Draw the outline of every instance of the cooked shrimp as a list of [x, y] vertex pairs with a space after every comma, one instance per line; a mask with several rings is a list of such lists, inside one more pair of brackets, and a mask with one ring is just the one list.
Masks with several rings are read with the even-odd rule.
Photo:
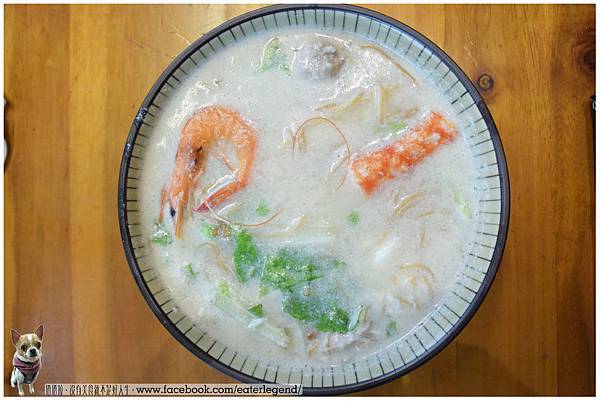
[[354, 156], [351, 162], [351, 168], [358, 184], [367, 195], [372, 193], [382, 182], [395, 178], [395, 174], [403, 173], [424, 159], [436, 150], [440, 145], [451, 141], [456, 137], [457, 131], [453, 124], [436, 112], [432, 112], [423, 123], [414, 128], [396, 141], [378, 150], [372, 151], [365, 151]]
[[161, 197], [161, 211], [158, 218], [162, 221], [162, 211], [168, 198], [172, 217], [176, 216], [175, 233], [176, 237], [180, 237], [181, 231], [183, 210], [187, 206], [191, 192], [198, 178], [203, 172], [207, 153], [218, 140], [233, 145], [238, 164], [229, 182], [211, 194], [196, 210], [201, 211], [207, 210], [207, 206], [216, 206], [247, 185], [251, 168], [254, 160], [255, 142], [254, 131], [239, 113], [222, 106], [209, 106], [201, 109], [192, 116], [183, 127], [176, 155], [175, 166], [167, 189]]

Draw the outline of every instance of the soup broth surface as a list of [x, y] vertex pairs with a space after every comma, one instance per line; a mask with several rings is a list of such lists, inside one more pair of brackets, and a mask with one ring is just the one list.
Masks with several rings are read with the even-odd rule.
[[[263, 361], [292, 367], [337, 365], [364, 358], [406, 336], [448, 292], [463, 264], [476, 227], [477, 205], [474, 168], [459, 120], [434, 84], [410, 64], [387, 49], [360, 37], [333, 31], [292, 28], [256, 34], [223, 49], [189, 74], [168, 97], [145, 145], [139, 196], [141, 225], [151, 262], [178, 308], [203, 331], [230, 349], [259, 357]], [[205, 121], [195, 134], [213, 139], [203, 146], [200, 171], [191, 184], [189, 201], [181, 209], [169, 203], [173, 188], [175, 162], [186, 123], [210, 106], [233, 111], [249, 126], [256, 146], [243, 150], [228, 131], [234, 125]], [[412, 164], [403, 161], [406, 168], [389, 168], [390, 177], [377, 181], [374, 188], [364, 189], [357, 175], [356, 160], [363, 160], [367, 166], [398, 161], [381, 149], [406, 149], [414, 132], [419, 132], [435, 114], [457, 134]], [[220, 203], [211, 205], [210, 210], [193, 211], [224, 185], [239, 179], [240, 166], [251, 159], [247, 182]], [[175, 226], [180, 216], [181, 233], [175, 237]], [[432, 132], [426, 140], [438, 141], [440, 136]], [[165, 200], [160, 221], [161, 199]]]

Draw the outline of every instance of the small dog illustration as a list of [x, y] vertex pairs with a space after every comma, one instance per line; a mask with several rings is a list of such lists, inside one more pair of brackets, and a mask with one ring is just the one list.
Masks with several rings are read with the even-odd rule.
[[19, 395], [24, 396], [23, 384], [28, 384], [30, 394], [34, 394], [34, 384], [38, 376], [42, 366], [42, 345], [44, 330], [43, 325], [40, 325], [33, 334], [24, 334], [22, 335], [15, 330], [11, 328], [11, 336], [12, 342], [15, 347], [16, 351], [13, 358], [13, 370], [11, 376], [11, 388], [17, 386]]

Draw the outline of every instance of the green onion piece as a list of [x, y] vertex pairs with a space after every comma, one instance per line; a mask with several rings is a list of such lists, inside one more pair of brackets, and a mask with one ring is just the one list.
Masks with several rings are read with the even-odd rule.
[[389, 337], [393, 336], [397, 331], [397, 325], [395, 321], [390, 321], [386, 327], [386, 336]]
[[348, 215], [347, 220], [348, 224], [352, 225], [356, 225], [359, 223], [360, 219], [359, 213], [357, 211], [353, 211]]
[[259, 252], [256, 246], [254, 245], [253, 240], [249, 233], [245, 230], [241, 230], [235, 234], [236, 247], [233, 255], [234, 268], [234, 272], [236, 276], [241, 283], [244, 283], [256, 275], [260, 260]]
[[191, 262], [189, 263], [182, 267], [185, 271], [185, 272], [189, 274], [191, 278], [195, 279], [197, 275], [197, 273], [193, 271]]
[[262, 304], [257, 304], [253, 306], [249, 308], [247, 310], [255, 316], [260, 318], [264, 317], [264, 313], [263, 306]]
[[270, 209], [265, 205], [261, 203], [256, 209], [256, 214], [260, 216], [267, 216], [270, 211]]

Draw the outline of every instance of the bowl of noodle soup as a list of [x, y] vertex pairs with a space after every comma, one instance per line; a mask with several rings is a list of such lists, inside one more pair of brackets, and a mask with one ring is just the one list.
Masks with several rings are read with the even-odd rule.
[[182, 344], [204, 362], [240, 381], [304, 385], [304, 394], [337, 394], [362, 390], [407, 374], [437, 354], [465, 327], [482, 302], [498, 269], [507, 234], [509, 211], [508, 171], [499, 135], [487, 106], [467, 76], [440, 48], [415, 30], [387, 16], [359, 7], [342, 5], [280, 5], [262, 8], [230, 20], [202, 36], [178, 56], [160, 76], [139, 108], [126, 142], [120, 170], [118, 202], [120, 227], [125, 253], [134, 278], [147, 303], [167, 330]]

